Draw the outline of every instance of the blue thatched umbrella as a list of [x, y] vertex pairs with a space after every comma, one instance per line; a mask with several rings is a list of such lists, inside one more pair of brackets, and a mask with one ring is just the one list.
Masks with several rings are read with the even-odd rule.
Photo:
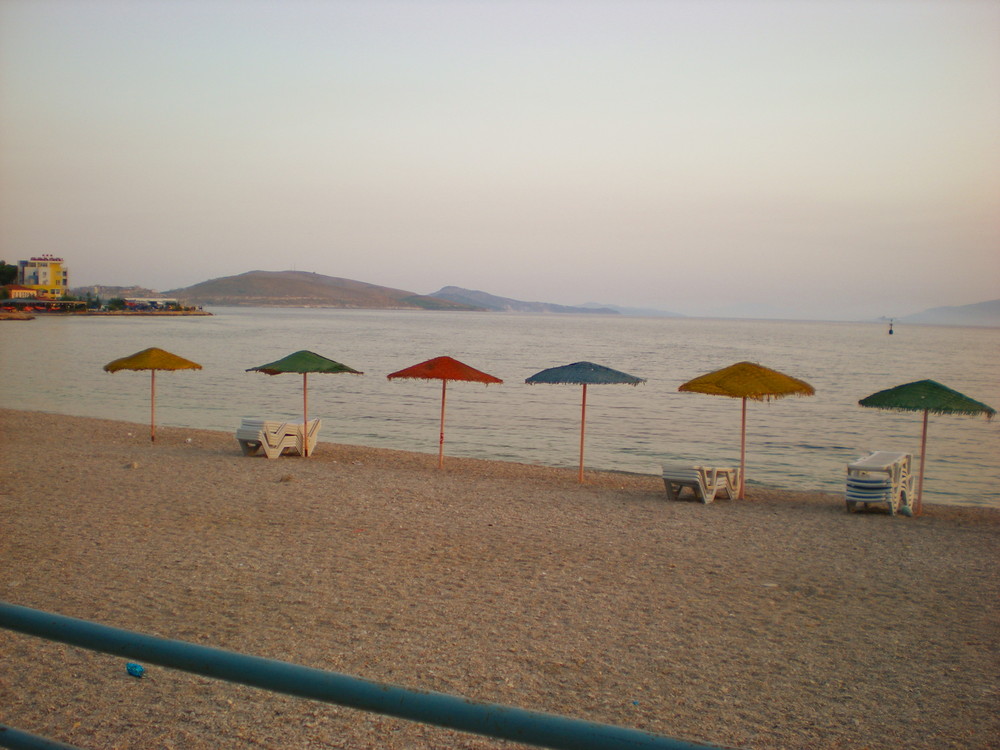
[[577, 384], [582, 386], [581, 432], [580, 437], [580, 457], [578, 481], [583, 482], [587, 385], [608, 384], [620, 384], [635, 385], [646, 382], [644, 379], [604, 366], [584, 361], [547, 369], [539, 372], [524, 381], [528, 384]]

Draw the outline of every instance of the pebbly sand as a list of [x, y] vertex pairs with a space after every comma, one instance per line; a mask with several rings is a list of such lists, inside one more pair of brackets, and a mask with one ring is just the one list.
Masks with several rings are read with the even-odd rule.
[[[0, 600], [121, 627], [398, 684], [651, 731], [690, 741], [745, 748], [1000, 748], [1000, 511], [928, 504], [921, 518], [892, 518], [882, 512], [847, 515], [840, 495], [750, 489], [747, 501], [668, 502], [658, 477], [593, 473], [579, 486], [574, 471], [449, 457], [440, 471], [434, 456], [321, 442], [311, 458], [243, 458], [231, 433], [158, 427], [156, 445], [149, 444], [148, 426], [0, 409]], [[150, 665], [143, 680], [127, 676], [124, 660], [0, 630], [0, 723], [86, 748], [512, 748], [518, 745], [238, 686]]]

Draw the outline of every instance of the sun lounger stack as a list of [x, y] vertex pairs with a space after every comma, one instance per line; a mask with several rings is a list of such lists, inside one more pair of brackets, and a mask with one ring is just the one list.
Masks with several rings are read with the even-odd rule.
[[244, 417], [236, 433], [236, 438], [240, 445], [244, 455], [250, 456], [255, 455], [262, 449], [268, 459], [276, 458], [286, 451], [298, 450], [298, 439], [299, 427], [291, 423], [266, 420], [252, 417]]
[[[321, 419], [313, 419], [308, 422], [306, 434], [308, 452], [309, 456], [313, 453], [317, 442], [321, 424]], [[302, 453], [301, 436], [302, 438], [302, 424], [297, 424], [296, 427], [299, 441], [297, 449], [300, 454]]]
[[739, 469], [728, 467], [722, 468], [678, 463], [676, 464], [663, 464], [663, 478], [667, 495], [670, 500], [678, 500], [684, 487], [690, 487], [696, 499], [706, 504], [712, 502], [719, 493], [723, 493], [729, 498], [735, 497], [739, 484]]
[[[301, 423], [271, 421], [253, 417], [244, 417], [235, 435], [244, 455], [251, 456], [262, 450], [268, 459], [276, 458], [287, 452], [303, 453], [303, 431]], [[319, 419], [308, 421], [307, 429], [308, 449], [311, 454], [315, 446], [321, 424]]]
[[885, 503], [891, 515], [901, 512], [905, 515], [911, 515], [912, 482], [911, 455], [902, 453], [882, 452], [875, 452], [847, 465], [845, 500], [848, 512], [853, 512], [859, 502], [864, 504], [865, 508], [874, 503]]

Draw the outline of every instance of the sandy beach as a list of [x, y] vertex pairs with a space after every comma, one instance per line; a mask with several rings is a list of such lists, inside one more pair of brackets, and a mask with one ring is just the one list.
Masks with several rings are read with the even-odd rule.
[[[232, 433], [158, 427], [155, 446], [145, 425], [0, 409], [0, 600], [148, 633], [418, 688], [646, 730], [689, 741], [744, 748], [1000, 748], [1000, 512], [979, 507], [935, 505], [928, 497], [921, 518], [892, 518], [883, 512], [846, 514], [841, 496], [750, 488], [746, 501], [669, 502], [658, 477], [591, 472], [580, 486], [575, 471], [450, 457], [438, 471], [436, 456], [340, 445], [329, 430], [312, 457], [243, 457]], [[153, 666], [142, 680], [128, 676], [123, 660], [0, 630], [0, 723], [86, 748], [501, 748], [508, 743], [243, 687]]]

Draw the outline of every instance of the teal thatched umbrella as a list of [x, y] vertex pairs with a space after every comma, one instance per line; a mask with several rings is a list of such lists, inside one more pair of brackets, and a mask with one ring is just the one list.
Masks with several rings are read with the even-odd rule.
[[924, 473], [928, 419], [929, 413], [944, 414], [984, 415], [989, 420], [996, 414], [996, 410], [986, 404], [976, 401], [933, 380], [922, 380], [901, 385], [875, 393], [859, 401], [859, 406], [900, 411], [923, 411], [923, 418], [918, 485], [914, 511], [918, 516], [922, 509], [922, 490]]
[[582, 397], [579, 470], [578, 481], [583, 483], [586, 409], [588, 385], [605, 384], [619, 384], [638, 385], [646, 380], [611, 368], [589, 362], [582, 361], [566, 365], [547, 369], [539, 372], [524, 381], [528, 384], [575, 384], [582, 385]]
[[311, 373], [336, 374], [344, 373], [359, 374], [363, 373], [340, 363], [307, 350], [300, 350], [277, 361], [256, 367], [248, 368], [247, 372], [256, 371], [271, 375], [287, 373], [300, 373], [303, 377], [303, 457], [308, 457], [308, 398], [307, 375]]

